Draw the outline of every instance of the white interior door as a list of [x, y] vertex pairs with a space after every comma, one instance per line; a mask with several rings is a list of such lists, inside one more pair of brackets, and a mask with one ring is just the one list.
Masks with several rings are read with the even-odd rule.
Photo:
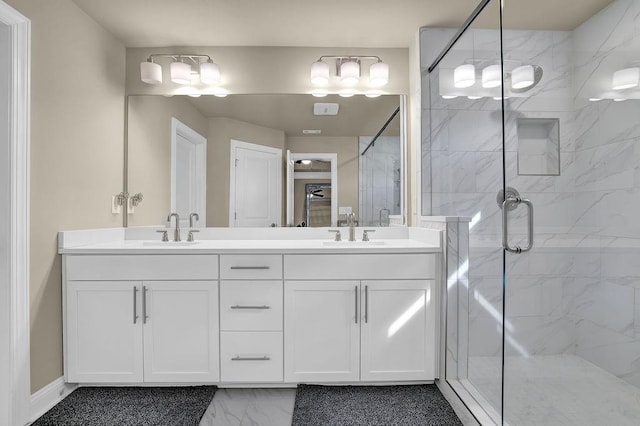
[[229, 225], [233, 227], [253, 227], [280, 226], [282, 215], [282, 150], [255, 144], [231, 140], [230, 215]]
[[172, 117], [172, 148], [171, 211], [179, 214], [182, 227], [188, 226], [190, 213], [196, 213], [200, 216], [199, 226], [206, 226], [206, 149], [207, 139], [176, 119]]

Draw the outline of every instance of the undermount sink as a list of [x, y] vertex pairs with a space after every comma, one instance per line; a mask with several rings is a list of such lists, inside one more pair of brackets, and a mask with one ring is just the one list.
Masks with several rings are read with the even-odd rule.
[[381, 246], [386, 244], [386, 242], [377, 240], [375, 241], [323, 241], [322, 245], [328, 247], [346, 247], [344, 248], [353, 247], [362, 247]]
[[200, 243], [199, 241], [181, 241], [177, 242], [171, 241], [143, 241], [142, 246], [145, 247], [173, 247], [171, 248], [180, 247], [186, 247], [196, 245]]

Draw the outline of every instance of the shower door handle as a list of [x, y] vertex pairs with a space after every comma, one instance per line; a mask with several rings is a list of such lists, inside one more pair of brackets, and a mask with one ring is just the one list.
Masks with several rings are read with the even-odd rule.
[[[522, 253], [530, 251], [532, 249], [534, 242], [534, 218], [533, 203], [529, 200], [518, 196], [506, 199], [502, 204], [503, 226], [502, 245], [505, 250], [512, 253]], [[527, 208], [528, 212], [527, 220], [528, 228], [528, 242], [527, 246], [523, 248], [518, 246], [514, 247], [510, 247], [508, 241], [508, 212], [519, 206], [520, 204], [524, 204]]]

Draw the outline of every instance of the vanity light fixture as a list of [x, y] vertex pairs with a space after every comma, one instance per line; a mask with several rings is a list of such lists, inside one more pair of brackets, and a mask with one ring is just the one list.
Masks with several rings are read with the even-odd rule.
[[329, 63], [324, 62], [322, 58], [312, 64], [311, 68], [310, 77], [312, 84], [319, 86], [327, 85], [329, 82], [330, 72], [329, 67]]
[[499, 87], [502, 83], [502, 77], [501, 66], [496, 64], [485, 67], [482, 71], [482, 88], [492, 88]]
[[350, 58], [340, 64], [340, 79], [342, 84], [349, 86], [354, 86], [359, 82], [360, 78], [360, 61], [354, 58]]
[[614, 72], [612, 80], [612, 90], [622, 90], [637, 87], [640, 82], [640, 67], [633, 67], [619, 70]]
[[458, 97], [457, 95], [442, 95], [442, 98], [446, 100], [454, 99]]
[[350, 55], [346, 56], [338, 55], [324, 55], [311, 64], [310, 79], [312, 84], [316, 86], [324, 86], [330, 83], [330, 65], [324, 60], [331, 59], [335, 60], [336, 75], [340, 78], [341, 83], [346, 86], [355, 86], [360, 82], [362, 62], [366, 60], [373, 60], [374, 62], [369, 69], [369, 84], [375, 87], [380, 87], [386, 85], [389, 80], [389, 65], [385, 63], [377, 56], [372, 56]]
[[322, 98], [320, 97], [325, 97], [328, 95], [328, 91], [320, 89], [319, 89], [311, 92], [312, 96]]
[[365, 96], [369, 98], [376, 98], [381, 96], [382, 94], [383, 93], [379, 90], [370, 90], [366, 92], [365, 91]]
[[162, 83], [162, 68], [160, 64], [153, 62], [153, 58], [150, 57], [147, 61], [141, 62], [140, 67], [141, 79], [144, 83], [156, 85]]
[[534, 67], [531, 65], [524, 65], [516, 68], [512, 70], [511, 77], [511, 85], [513, 89], [523, 89], [533, 85], [535, 81], [534, 72]]
[[[220, 69], [216, 63], [214, 63], [209, 55], [195, 54], [150, 54], [146, 61], [140, 64], [141, 79], [144, 83], [151, 84], [160, 84], [163, 82], [161, 65], [155, 61], [159, 58], [168, 58], [172, 59], [170, 66], [170, 78], [173, 83], [184, 85], [196, 85], [200, 83], [208, 85], [216, 85], [220, 83]], [[195, 66], [196, 71], [194, 71], [192, 66]]]
[[177, 84], [186, 85], [191, 84], [192, 81], [191, 76], [191, 65], [188, 64], [180, 60], [176, 60], [170, 64], [170, 71], [171, 81]]
[[354, 91], [350, 89], [344, 89], [337, 94], [342, 97], [351, 97], [355, 95], [355, 91]]
[[458, 66], [454, 70], [454, 88], [467, 88], [473, 86], [475, 83], [475, 66], [472, 64], [466, 64]]

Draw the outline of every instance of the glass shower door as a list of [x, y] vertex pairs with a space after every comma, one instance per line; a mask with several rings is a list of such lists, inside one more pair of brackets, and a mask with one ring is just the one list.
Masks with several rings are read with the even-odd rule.
[[458, 222], [447, 222], [445, 227], [448, 249], [446, 268], [446, 328], [445, 377], [447, 382], [468, 406], [479, 406], [486, 424], [500, 424], [502, 415], [503, 295], [504, 274], [501, 206], [503, 199], [498, 195], [504, 188], [503, 157], [503, 118], [502, 114], [500, 0], [482, 1], [466, 25], [461, 31], [426, 28], [421, 33], [424, 80], [423, 95], [424, 117], [422, 156], [423, 189], [422, 206], [423, 216], [459, 217]]
[[[522, 29], [521, 10], [513, 1], [505, 0], [503, 27], [505, 151], [506, 186], [519, 191], [519, 202], [513, 194], [506, 217], [504, 344], [504, 390], [503, 423], [511, 425], [640, 425], [640, 267], [640, 223], [637, 218], [640, 205], [640, 149], [640, 61], [640, 0], [614, 0], [601, 10], [578, 3], [572, 12], [583, 17], [572, 29]], [[514, 253], [512, 247], [528, 248], [532, 237], [533, 249]], [[533, 213], [524, 199], [533, 204]]]

